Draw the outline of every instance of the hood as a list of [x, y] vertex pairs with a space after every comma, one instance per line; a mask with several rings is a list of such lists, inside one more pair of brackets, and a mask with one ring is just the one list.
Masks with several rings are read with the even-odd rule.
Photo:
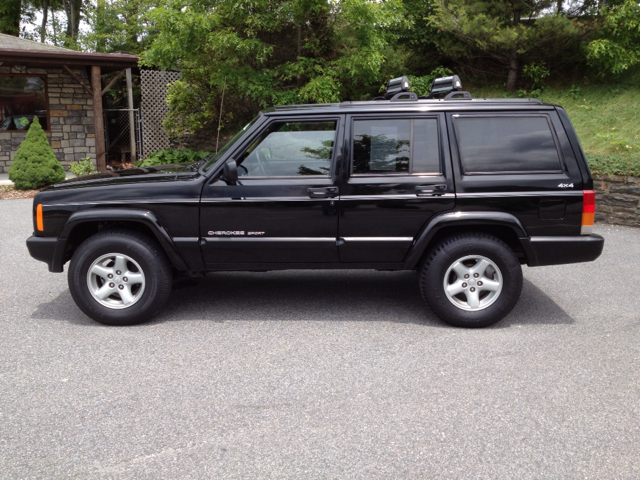
[[102, 184], [112, 185], [128, 183], [153, 182], [178, 180], [182, 180], [199, 176], [199, 173], [189, 165], [181, 164], [172, 164], [168, 165], [158, 165], [113, 171], [104, 172], [72, 178], [49, 187], [55, 189], [70, 187], [95, 186]]

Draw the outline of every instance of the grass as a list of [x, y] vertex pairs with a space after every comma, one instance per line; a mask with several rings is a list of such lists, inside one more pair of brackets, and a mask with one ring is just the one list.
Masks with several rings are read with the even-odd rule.
[[581, 86], [562, 89], [546, 89], [539, 91], [516, 94], [508, 94], [498, 89], [477, 89], [471, 92], [474, 97], [494, 97], [498, 98], [524, 96], [533, 96], [545, 102], [561, 105], [565, 108], [574, 126], [587, 156], [593, 174], [625, 175], [640, 176], [640, 88], [628, 86], [613, 87], [601, 86]]

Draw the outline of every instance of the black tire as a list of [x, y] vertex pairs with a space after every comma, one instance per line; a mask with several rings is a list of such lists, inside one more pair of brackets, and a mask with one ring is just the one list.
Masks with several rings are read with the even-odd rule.
[[[420, 288], [423, 298], [434, 313], [445, 322], [453, 326], [474, 328], [483, 327], [496, 323], [508, 314], [517, 303], [522, 289], [522, 270], [518, 259], [508, 245], [497, 238], [483, 233], [456, 235], [445, 239], [432, 249], [428, 254], [420, 272]], [[462, 272], [469, 271], [469, 277], [457, 276], [454, 266]], [[483, 272], [478, 278], [474, 278], [476, 268]], [[450, 295], [445, 289], [445, 281], [450, 290]], [[475, 301], [472, 298], [471, 288], [475, 293]], [[464, 289], [458, 294], [453, 293], [460, 289]], [[487, 265], [486, 270], [481, 270]], [[470, 277], [470, 282], [465, 279]]]
[[[155, 241], [140, 233], [128, 230], [109, 230], [94, 235], [82, 243], [74, 253], [69, 266], [68, 275], [68, 282], [71, 294], [78, 307], [87, 315], [99, 323], [117, 326], [133, 325], [145, 322], [158, 313], [168, 299], [172, 285], [172, 269], [162, 249]], [[111, 260], [111, 254], [116, 254], [119, 261], [125, 261], [127, 270], [116, 276], [112, 283], [104, 277], [95, 274], [91, 275], [88, 270], [96, 271], [104, 265], [105, 269], [115, 269], [115, 260]], [[103, 299], [98, 299], [98, 287], [111, 288], [111, 284], [115, 286], [111, 295]], [[117, 289], [121, 287], [128, 292], [129, 297], [125, 299]], [[128, 270], [132, 279], [125, 277]], [[133, 276], [142, 281], [134, 281]], [[130, 306], [125, 305], [127, 301], [131, 302]], [[94, 263], [99, 260], [104, 263]], [[112, 270], [114, 276], [117, 270]]]

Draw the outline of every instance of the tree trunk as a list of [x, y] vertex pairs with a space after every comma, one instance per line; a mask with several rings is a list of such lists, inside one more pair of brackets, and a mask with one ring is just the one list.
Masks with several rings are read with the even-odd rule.
[[515, 91], [517, 83], [518, 77], [518, 61], [517, 50], [514, 48], [511, 53], [509, 63], [509, 68], [507, 82], [506, 86], [506, 90], [510, 92]]
[[99, 53], [106, 53], [106, 41], [104, 37], [105, 31], [105, 21], [104, 17], [105, 13], [105, 0], [97, 0], [96, 21], [96, 26], [97, 40], [96, 51]]
[[0, 33], [16, 36], [19, 36], [21, 15], [21, 0], [0, 0]]
[[82, 0], [64, 0], [64, 8], [67, 18], [67, 41], [65, 41], [65, 46], [74, 46], [77, 39], [80, 20], [80, 11], [82, 3]]
[[139, 48], [137, 30], [139, 22], [139, 3], [137, 2], [130, 2], [127, 7], [125, 15], [126, 31], [126, 40], [127, 50], [131, 53], [139, 53]]
[[[517, 84], [518, 78], [518, 58], [517, 47], [514, 46], [511, 51], [509, 57], [509, 68], [507, 82], [506, 86], [506, 90], [510, 92], [515, 90]], [[513, 25], [516, 29], [520, 22], [521, 11], [518, 9], [514, 10]]]
[[[302, 55], [302, 35], [301, 31], [302, 29], [300, 25], [297, 28], [297, 57], [303, 56]], [[303, 79], [301, 75], [297, 75], [297, 87], [300, 88], [303, 86]]]
[[42, 15], [43, 15], [41, 27], [41, 42], [44, 43], [46, 39], [46, 27], [48, 19], [49, 1], [50, 0], [42, 0]]
[[55, 46], [58, 46], [58, 32], [57, 28], [58, 24], [53, 7], [51, 7], [52, 26], [53, 36], [53, 42]]

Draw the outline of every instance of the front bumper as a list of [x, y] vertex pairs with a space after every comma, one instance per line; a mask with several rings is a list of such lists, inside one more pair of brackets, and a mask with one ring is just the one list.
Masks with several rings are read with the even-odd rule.
[[528, 239], [527, 264], [530, 266], [540, 266], [587, 262], [592, 261], [598, 258], [602, 254], [604, 243], [604, 238], [599, 235], [593, 234], [586, 236], [556, 237], [531, 237]]
[[63, 258], [62, 252], [60, 252], [60, 246], [57, 238], [53, 237], [41, 237], [31, 236], [26, 242], [30, 255], [37, 260], [47, 263], [50, 272], [54, 272], [58, 273], [63, 272], [62, 258]]

